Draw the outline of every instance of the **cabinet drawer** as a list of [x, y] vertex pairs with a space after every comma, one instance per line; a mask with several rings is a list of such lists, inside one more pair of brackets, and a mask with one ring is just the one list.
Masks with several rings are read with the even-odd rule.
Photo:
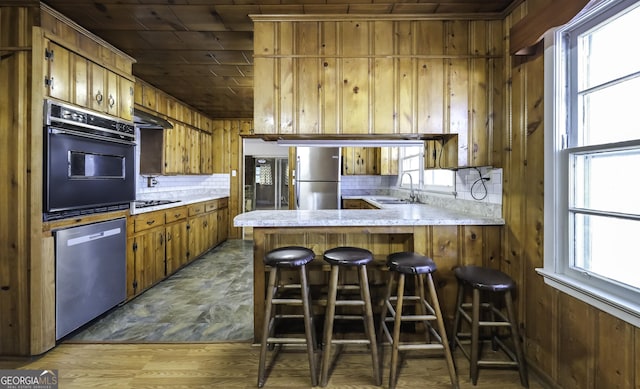
[[153, 212], [148, 214], [142, 214], [135, 217], [134, 222], [134, 232], [138, 232], [146, 230], [155, 227], [160, 226], [164, 224], [164, 212]]
[[187, 216], [187, 209], [184, 207], [179, 207], [165, 211], [165, 223], [169, 223], [180, 220], [185, 219]]
[[219, 205], [218, 200], [213, 200], [215, 201], [210, 201], [205, 204], [205, 212], [210, 212], [219, 208]]
[[188, 216], [192, 216], [200, 214], [205, 212], [205, 204], [203, 203], [196, 203], [198, 204], [191, 205], [189, 206], [188, 211]]

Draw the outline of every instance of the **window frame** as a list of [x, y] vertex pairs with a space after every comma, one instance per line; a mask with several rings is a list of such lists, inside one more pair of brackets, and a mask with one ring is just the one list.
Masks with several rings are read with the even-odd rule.
[[[566, 25], [546, 33], [544, 37], [545, 47], [544, 62], [545, 101], [544, 180], [545, 184], [544, 197], [544, 268], [535, 269], [544, 277], [545, 283], [616, 317], [636, 326], [640, 326], [640, 293], [634, 290], [597, 276], [571, 268], [571, 257], [568, 251], [572, 249], [570, 214], [570, 197], [571, 181], [569, 165], [572, 154], [579, 154], [594, 147], [588, 146], [568, 148], [569, 141], [567, 129], [577, 114], [577, 104], [569, 104], [570, 98], [577, 91], [572, 89], [577, 83], [577, 73], [569, 74], [569, 67], [576, 58], [575, 50], [567, 50], [566, 35], [570, 33], [579, 34], [637, 3], [630, 0], [607, 0], [595, 6]], [[597, 149], [612, 150], [621, 147], [635, 147], [640, 145], [640, 139], [597, 147]], [[571, 88], [566, 87], [566, 80], [569, 75]]]

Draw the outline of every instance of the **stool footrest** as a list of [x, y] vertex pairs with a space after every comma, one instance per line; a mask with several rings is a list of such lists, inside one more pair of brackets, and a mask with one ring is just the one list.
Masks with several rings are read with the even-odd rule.
[[267, 343], [274, 343], [276, 344], [285, 343], [306, 344], [306, 339], [304, 338], [286, 338], [274, 337], [270, 337], [268, 338], [267, 339]]
[[409, 350], [444, 350], [444, 346], [441, 344], [437, 344], [435, 343], [431, 344], [423, 343], [419, 344], [407, 343], [402, 343], [398, 344], [398, 350], [402, 351]]
[[335, 315], [334, 318], [336, 320], [363, 320], [363, 317], [359, 315]]
[[332, 339], [330, 344], [340, 344], [347, 345], [352, 344], [350, 345], [359, 344], [370, 344], [370, 341], [366, 339]]

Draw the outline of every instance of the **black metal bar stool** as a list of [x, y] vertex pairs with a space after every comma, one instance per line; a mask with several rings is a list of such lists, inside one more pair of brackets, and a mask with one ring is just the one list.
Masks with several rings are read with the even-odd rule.
[[[373, 317], [371, 300], [366, 265], [374, 259], [371, 252], [362, 248], [350, 247], [337, 247], [324, 252], [324, 260], [331, 265], [331, 269], [324, 326], [323, 347], [323, 353], [320, 384], [326, 387], [328, 380], [328, 376], [331, 358], [331, 351], [332, 345], [357, 344], [366, 344], [370, 349], [373, 367], [374, 378], [376, 385], [380, 385], [381, 379]], [[365, 339], [333, 339], [334, 319], [343, 320], [360, 320], [364, 321]], [[359, 284], [338, 284], [340, 271], [347, 267], [357, 267]], [[362, 307], [362, 315], [335, 314], [338, 306]], [[350, 291], [359, 290], [360, 299], [349, 298], [337, 299], [338, 291]]]
[[[271, 345], [298, 344], [306, 345], [312, 386], [317, 386], [317, 373], [315, 356], [316, 342], [315, 330], [313, 324], [307, 270], [306, 265], [313, 260], [315, 256], [312, 250], [303, 247], [289, 246], [272, 250], [265, 255], [264, 260], [265, 265], [270, 266], [268, 287], [265, 305], [265, 312], [263, 332], [259, 362], [258, 387], [263, 387], [266, 379], [265, 374], [265, 369], [267, 350]], [[278, 321], [284, 319], [300, 319], [304, 321], [305, 338], [291, 336], [275, 337], [275, 328]], [[297, 268], [299, 272], [300, 284], [281, 284], [280, 273], [281, 268]], [[279, 314], [276, 305], [302, 306], [302, 314]], [[299, 290], [299, 295], [295, 293], [294, 298], [288, 295], [293, 289], [294, 293]]]
[[[389, 389], [395, 388], [397, 380], [398, 360], [399, 351], [414, 350], [443, 350], [451, 381], [453, 387], [458, 388], [458, 380], [445, 329], [443, 318], [432, 275], [436, 270], [436, 265], [431, 258], [412, 252], [401, 252], [388, 255], [386, 263], [390, 270], [386, 294], [381, 313], [380, 330], [380, 337], [384, 334], [387, 340], [392, 346], [392, 350], [390, 366]], [[426, 340], [422, 341], [416, 339], [408, 340], [401, 340], [401, 327], [403, 322], [423, 322]], [[405, 276], [414, 277], [416, 295], [405, 295]], [[405, 304], [415, 306], [415, 313], [407, 313], [404, 309]], [[425, 277], [429, 293], [430, 303], [425, 297]], [[391, 334], [387, 325], [388, 322], [393, 322], [393, 334]], [[392, 295], [394, 283], [397, 283], [396, 296]], [[432, 325], [435, 320], [437, 329]]]
[[[470, 360], [470, 377], [473, 384], [477, 384], [479, 367], [509, 367], [518, 369], [521, 383], [524, 387], [528, 387], [528, 379], [525, 361], [513, 305], [511, 292], [515, 287], [515, 283], [511, 277], [501, 271], [489, 268], [476, 266], [465, 266], [454, 269], [454, 273], [458, 281], [458, 293], [451, 346], [453, 351], [458, 344], [464, 355]], [[501, 349], [508, 356], [508, 360], [486, 359], [481, 359], [481, 328], [487, 328], [491, 330], [490, 339], [494, 350]], [[508, 347], [501, 339], [499, 328], [508, 328], [510, 333], [513, 347]], [[506, 310], [506, 316], [494, 303], [495, 297], [504, 296], [504, 303]], [[460, 332], [460, 321], [462, 317], [469, 323], [471, 333]], [[472, 289], [472, 303], [464, 303], [465, 290]], [[488, 312], [488, 320], [480, 320], [481, 312]], [[471, 344], [466, 348], [462, 345]]]

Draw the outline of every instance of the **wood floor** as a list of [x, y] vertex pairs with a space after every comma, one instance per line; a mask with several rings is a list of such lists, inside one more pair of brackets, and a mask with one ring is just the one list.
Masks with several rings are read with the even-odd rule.
[[[176, 388], [256, 388], [256, 383], [259, 348], [248, 343], [155, 344], [62, 344], [38, 359], [0, 361], [0, 369], [58, 369], [60, 389], [86, 389], [106, 387], [111, 389]], [[443, 358], [413, 355], [402, 361], [397, 388], [451, 388], [448, 374]], [[331, 375], [327, 388], [380, 388], [373, 383], [369, 353], [356, 348], [342, 352]], [[286, 350], [278, 354], [264, 388], [303, 388], [311, 386], [308, 376], [308, 366], [304, 352], [296, 350]], [[478, 385], [474, 387], [468, 379], [469, 364], [457, 350], [456, 363], [461, 388], [496, 389], [520, 388], [517, 370], [481, 370]], [[388, 366], [389, 348], [384, 348], [383, 387], [388, 388]], [[530, 373], [530, 389], [544, 388]]]

